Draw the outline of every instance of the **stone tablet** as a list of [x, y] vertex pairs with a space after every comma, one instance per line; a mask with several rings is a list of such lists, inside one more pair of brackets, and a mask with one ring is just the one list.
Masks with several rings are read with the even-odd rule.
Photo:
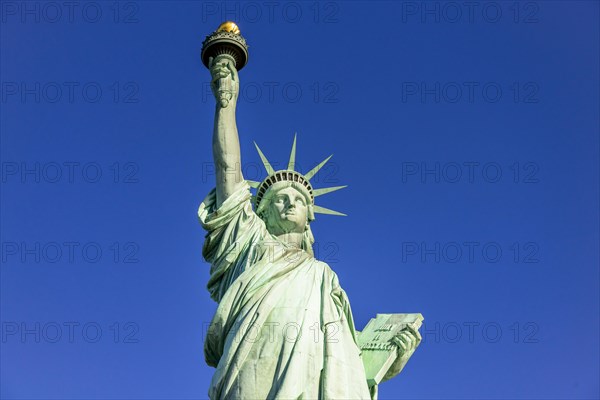
[[421, 327], [423, 319], [422, 313], [415, 314], [377, 314], [376, 318], [372, 318], [360, 334], [358, 341], [369, 387], [379, 384], [384, 378], [389, 369], [398, 357], [397, 347], [391, 340], [396, 336], [405, 328], [410, 325], [417, 330]]

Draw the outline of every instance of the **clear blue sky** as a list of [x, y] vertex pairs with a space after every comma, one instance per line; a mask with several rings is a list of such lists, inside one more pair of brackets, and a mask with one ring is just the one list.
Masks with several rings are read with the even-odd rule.
[[422, 312], [426, 319], [423, 343], [401, 376], [380, 386], [381, 399], [488, 399], [511, 398], [597, 399], [599, 395], [599, 3], [595, 1], [484, 2], [247, 2], [143, 1], [137, 2], [1, 2], [1, 9], [1, 286], [1, 397], [9, 399], [205, 399], [212, 371], [203, 361], [203, 330], [217, 307], [205, 289], [209, 267], [200, 256], [204, 234], [196, 218], [197, 207], [213, 185], [211, 142], [214, 102], [208, 88], [209, 74], [198, 58], [204, 37], [226, 19], [236, 19], [251, 47], [249, 64], [240, 74], [243, 89], [237, 112], [245, 174], [253, 180], [263, 177], [252, 141], [256, 140], [273, 163], [286, 163], [294, 131], [298, 133], [298, 163], [304, 172], [333, 152], [332, 164], [315, 178], [315, 187], [348, 184], [348, 189], [323, 197], [321, 205], [343, 211], [348, 217], [319, 216], [313, 225], [319, 257], [330, 264], [350, 298], [358, 330], [378, 312]]

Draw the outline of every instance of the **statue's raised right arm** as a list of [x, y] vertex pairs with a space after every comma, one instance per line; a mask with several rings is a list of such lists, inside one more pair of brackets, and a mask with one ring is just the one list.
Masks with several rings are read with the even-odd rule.
[[213, 136], [213, 156], [216, 173], [216, 190], [217, 208], [244, 182], [241, 170], [241, 160], [239, 140], [235, 114], [239, 89], [239, 77], [232, 58], [225, 56], [218, 56], [208, 62], [211, 75], [211, 88], [216, 100], [216, 105]]

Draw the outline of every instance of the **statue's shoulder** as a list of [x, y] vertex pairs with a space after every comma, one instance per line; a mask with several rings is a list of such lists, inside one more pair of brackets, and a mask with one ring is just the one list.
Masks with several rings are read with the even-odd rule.
[[333, 278], [337, 279], [337, 275], [333, 269], [324, 261], [317, 259], [313, 257], [313, 266], [314, 268], [318, 268], [319, 272], [322, 272], [324, 276]]

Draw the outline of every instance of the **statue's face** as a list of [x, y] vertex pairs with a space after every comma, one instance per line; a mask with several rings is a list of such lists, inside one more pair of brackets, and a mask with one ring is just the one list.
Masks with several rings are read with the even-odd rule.
[[308, 213], [308, 208], [304, 195], [292, 187], [286, 187], [276, 192], [271, 199], [269, 207], [267, 225], [268, 229], [271, 233], [276, 235], [284, 233], [296, 232], [300, 233], [304, 232], [308, 221], [307, 217]]

